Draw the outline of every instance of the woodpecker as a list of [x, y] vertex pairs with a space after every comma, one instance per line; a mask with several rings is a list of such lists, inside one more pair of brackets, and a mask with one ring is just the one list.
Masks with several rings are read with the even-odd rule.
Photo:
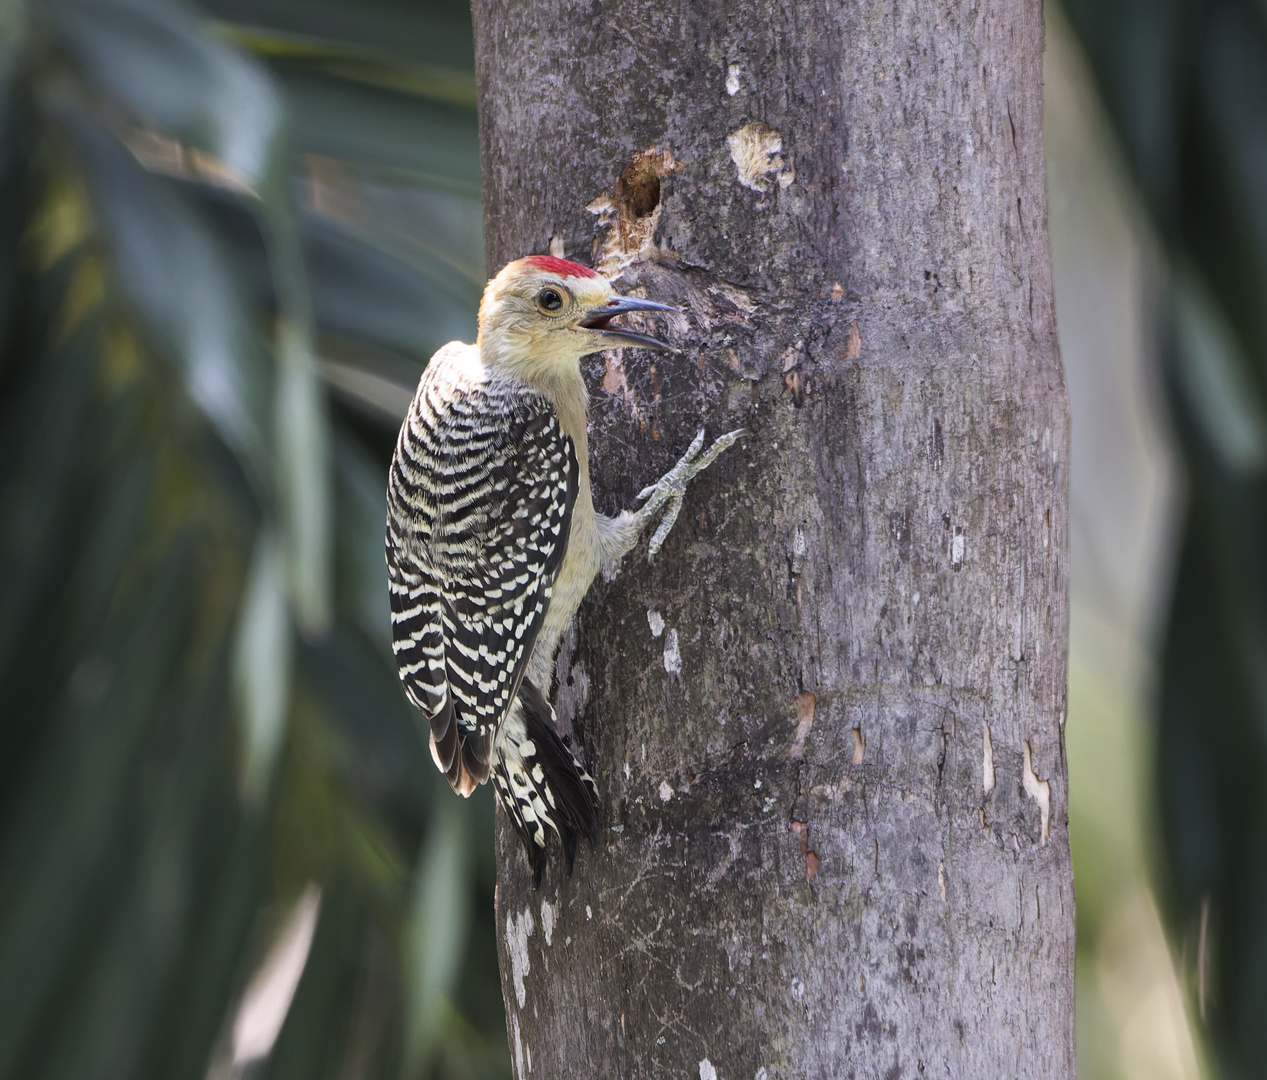
[[667, 348], [654, 338], [611, 323], [623, 313], [675, 311], [665, 304], [616, 293], [608, 280], [590, 268], [550, 255], [512, 261], [488, 285], [481, 302], [476, 344], [450, 343], [435, 353], [422, 376], [402, 426], [389, 473], [386, 549], [395, 658], [405, 694], [429, 721], [431, 754], [455, 791], [466, 797], [489, 778], [524, 845], [539, 888], [546, 862], [548, 831], [558, 834], [570, 875], [580, 833], [596, 844], [598, 796], [594, 781], [558, 734], [548, 695], [558, 641], [599, 571], [614, 569], [658, 514], [663, 514], [648, 549], [654, 557], [677, 518], [687, 482], [746, 432], [736, 430], [716, 441], [705, 454], [702, 429], [675, 468], [639, 493], [640, 508], [610, 517], [595, 512], [589, 481], [586, 390], [580, 371], [581, 357], [600, 350], [630, 347]]

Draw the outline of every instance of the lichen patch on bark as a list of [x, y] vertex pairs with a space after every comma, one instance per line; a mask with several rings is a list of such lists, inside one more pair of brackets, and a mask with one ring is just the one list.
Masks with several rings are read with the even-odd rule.
[[669, 629], [666, 634], [663, 655], [663, 662], [666, 673], [672, 677], [680, 676], [682, 672], [682, 658], [679, 646], [678, 633], [676, 629]]
[[506, 924], [506, 943], [511, 962], [512, 976], [516, 998], [520, 1008], [524, 1007], [526, 1000], [525, 978], [530, 971], [530, 963], [528, 951], [528, 938], [533, 934], [535, 927], [531, 911], [526, 909], [517, 916], [508, 914]]

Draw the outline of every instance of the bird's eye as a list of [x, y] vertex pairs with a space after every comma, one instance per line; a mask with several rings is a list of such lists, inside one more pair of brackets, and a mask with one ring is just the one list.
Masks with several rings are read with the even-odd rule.
[[561, 309], [564, 303], [561, 293], [556, 288], [544, 288], [537, 294], [537, 305], [543, 312], [556, 313]]

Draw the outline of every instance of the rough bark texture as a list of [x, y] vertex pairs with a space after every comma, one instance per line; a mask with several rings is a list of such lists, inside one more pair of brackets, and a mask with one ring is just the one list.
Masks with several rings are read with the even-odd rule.
[[948, 3], [743, 0], [669, 5], [659, 0], [474, 0], [489, 266], [547, 249], [626, 270], [619, 284], [683, 307], [667, 328], [681, 354], [592, 357], [594, 482], [600, 510], [615, 511], [674, 462], [702, 421], [714, 435], [746, 423], [755, 433], [692, 485], [683, 517], [654, 566], [636, 551], [617, 580], [596, 587], [558, 661], [561, 723], [572, 726], [603, 792], [603, 840], [567, 880], [556, 856], [539, 893], [506, 822], [499, 828], [498, 924], [512, 1054], [518, 1077], [765, 1077], [1072, 1077], [1074, 901], [1066, 828], [1067, 406], [1055, 335], [1041, 147], [1041, 7], [1019, 0]]

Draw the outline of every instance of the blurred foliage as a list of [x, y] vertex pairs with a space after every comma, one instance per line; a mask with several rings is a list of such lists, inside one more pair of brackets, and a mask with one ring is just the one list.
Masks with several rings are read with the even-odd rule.
[[1181, 534], [1162, 661], [1154, 790], [1161, 823], [1160, 862], [1164, 914], [1184, 966], [1195, 1010], [1205, 1021], [1221, 1075], [1231, 1078], [1267, 1076], [1267, 803], [1262, 796], [1267, 766], [1267, 371], [1267, 9], [1259, 0], [1065, 0], [1064, 8], [1086, 54], [1170, 267], [1157, 327], [1172, 415], [1187, 470], [1189, 493]]
[[492, 925], [492, 863], [489, 798], [453, 801], [434, 769], [391, 662], [382, 550], [385, 475], [399, 420], [427, 356], [447, 339], [470, 336], [483, 278], [470, 14], [460, 0], [223, 0], [198, 7], [172, 0], [0, 0], [0, 658], [0, 1076], [17, 1078], [496, 1077], [509, 1075]]

